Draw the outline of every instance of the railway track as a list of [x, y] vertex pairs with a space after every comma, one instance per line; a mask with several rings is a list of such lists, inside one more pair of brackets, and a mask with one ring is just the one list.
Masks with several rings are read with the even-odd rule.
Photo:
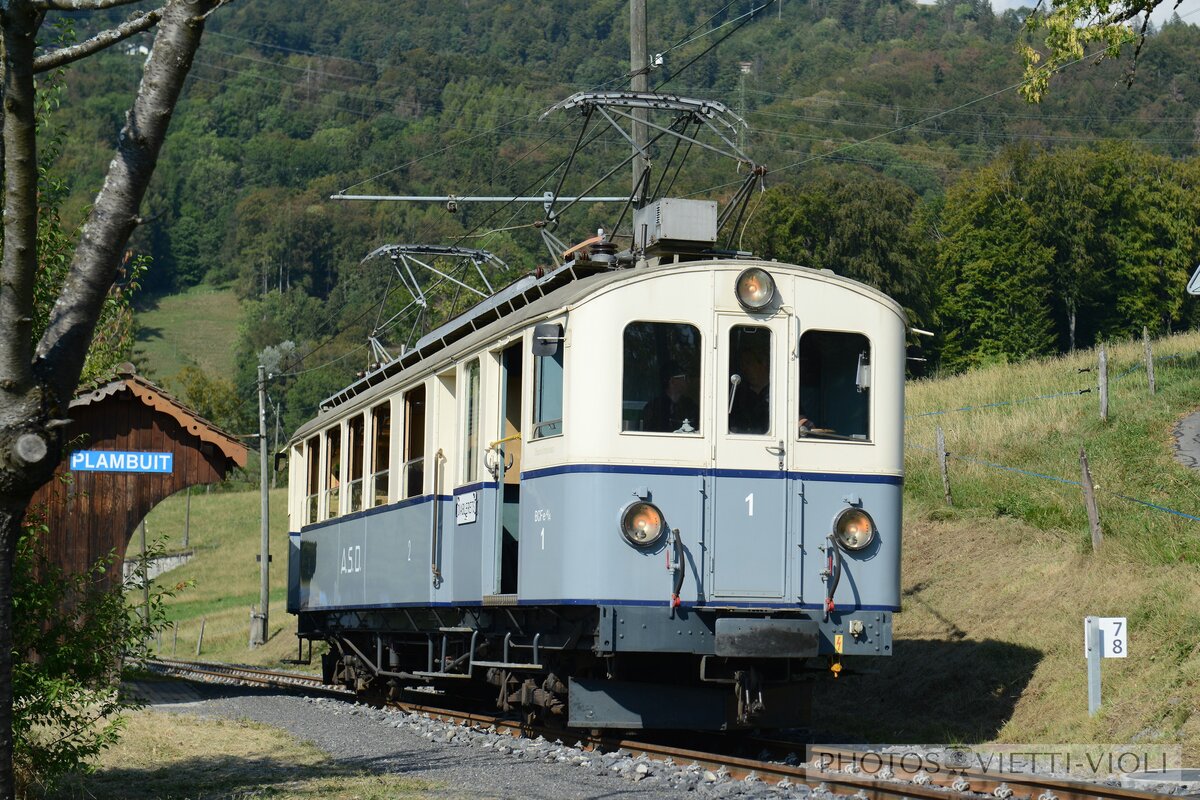
[[341, 687], [325, 685], [319, 678], [306, 674], [261, 669], [252, 667], [211, 662], [156, 658], [140, 662], [143, 668], [162, 675], [213, 683], [238, 683], [288, 689], [339, 697], [352, 700], [355, 696], [353, 692]]
[[[643, 756], [658, 760], [670, 759], [677, 764], [695, 763], [717, 775], [741, 781], [752, 776], [769, 783], [788, 783], [853, 796], [859, 800], [946, 800], [958, 796], [965, 798], [989, 797], [998, 800], [1163, 800], [1178, 796], [1026, 773], [999, 776], [971, 768], [945, 767], [931, 772], [900, 758], [889, 762], [891, 778], [880, 777], [879, 770], [864, 768], [864, 751], [749, 736], [735, 740], [742, 746], [761, 747], [764, 753], [808, 751], [811, 763], [788, 763], [768, 758], [746, 758], [665, 744], [648, 739], [572, 733], [568, 738], [578, 738], [586, 749], [610, 752], [621, 749], [634, 757]], [[313, 676], [216, 663], [157, 659], [142, 665], [163, 675], [207, 682], [250, 684], [301, 691], [354, 700], [354, 692], [326, 685]], [[542, 735], [549, 739], [563, 737], [564, 731], [530, 726], [522, 722], [477, 712], [451, 709], [416, 702], [393, 702], [388, 706], [444, 722], [519, 736]]]

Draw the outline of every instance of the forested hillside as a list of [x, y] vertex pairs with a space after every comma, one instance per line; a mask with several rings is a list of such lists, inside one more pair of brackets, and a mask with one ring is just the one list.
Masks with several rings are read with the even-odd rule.
[[[664, 53], [664, 66], [649, 77], [660, 91], [719, 99], [748, 119], [742, 144], [769, 172], [742, 240], [743, 248], [860, 278], [898, 297], [918, 324], [939, 334], [922, 352], [943, 370], [1091, 346], [1099, 338], [1190, 327], [1200, 315], [1182, 289], [1200, 256], [1197, 142], [1200, 135], [1200, 88], [1195, 67], [1200, 30], [1177, 20], [1153, 34], [1127, 89], [1128, 62], [1078, 63], [1062, 71], [1042, 106], [1029, 106], [1018, 97], [1023, 12], [994, 13], [986, 0], [919, 6], [905, 0], [785, 0], [742, 24], [747, 3], [650, 0], [650, 51]], [[153, 259], [141, 290], [151, 298], [202, 283], [233, 286], [246, 311], [235, 341], [235, 375], [189, 374], [180, 389], [215, 417], [244, 413], [255, 366], [262, 359], [284, 377], [273, 390], [289, 430], [370, 358], [364, 344], [389, 285], [386, 264], [359, 264], [372, 248], [388, 242], [455, 243], [492, 250], [511, 266], [497, 284], [546, 261], [544, 246], [528, 225], [541, 208], [509, 209], [494, 220], [479, 206], [452, 215], [437, 205], [331, 202], [334, 192], [427, 194], [538, 193], [554, 185], [553, 166], [566, 156], [578, 130], [540, 113], [575, 90], [628, 86], [628, 6], [626, 0], [418, 2], [246, 0], [214, 15], [151, 191], [133, 247]], [[67, 95], [53, 122], [67, 134], [56, 173], [68, 186], [67, 220], [78, 220], [98, 188], [130, 80], [144, 59], [133, 45], [89, 61], [66, 74]], [[739, 176], [714, 159], [682, 174], [676, 192], [728, 196]], [[576, 174], [601, 174], [624, 156], [626, 144], [612, 136], [577, 163]], [[559, 236], [575, 241], [606, 221], [607, 208], [584, 209]], [[629, 170], [621, 170], [599, 193], [628, 193]]]

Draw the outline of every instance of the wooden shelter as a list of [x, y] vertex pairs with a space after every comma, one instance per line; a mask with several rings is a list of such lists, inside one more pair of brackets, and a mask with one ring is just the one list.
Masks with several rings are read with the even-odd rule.
[[245, 466], [248, 447], [199, 416], [162, 389], [135, 374], [132, 364], [123, 364], [114, 379], [93, 389], [81, 391], [70, 404], [66, 456], [51, 480], [35, 493], [29, 513], [43, 517], [49, 529], [42, 542], [45, 551], [63, 570], [81, 572], [115, 550], [116, 558], [109, 577], [119, 581], [121, 566], [131, 534], [148, 512], [163, 499], [191, 485], [220, 483], [234, 466]]

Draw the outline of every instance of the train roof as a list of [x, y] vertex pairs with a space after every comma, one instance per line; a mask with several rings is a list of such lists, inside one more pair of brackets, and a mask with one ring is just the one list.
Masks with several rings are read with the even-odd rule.
[[870, 297], [895, 313], [907, 324], [907, 316], [902, 308], [889, 296], [865, 284], [829, 271], [772, 261], [741, 257], [692, 260], [616, 269], [588, 262], [571, 261], [548, 273], [523, 276], [425, 335], [398, 357], [376, 369], [321, 402], [317, 416], [298, 428], [292, 436], [291, 442], [301, 440], [326, 424], [338, 408], [356, 399], [365, 402], [389, 391], [383, 385], [402, 373], [419, 374], [453, 360], [459, 352], [470, 349], [530, 320], [574, 304], [614, 284], [662, 273], [725, 265], [741, 267], [758, 266], [768, 269], [783, 267]]

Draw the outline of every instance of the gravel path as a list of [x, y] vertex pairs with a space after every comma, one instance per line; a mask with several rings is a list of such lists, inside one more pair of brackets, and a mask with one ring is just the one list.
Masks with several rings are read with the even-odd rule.
[[380, 710], [333, 699], [300, 697], [270, 690], [163, 682], [132, 687], [156, 710], [230, 719], [247, 719], [274, 726], [312, 743], [340, 764], [365, 771], [400, 773], [441, 786], [441, 790], [430, 796], [464, 798], [758, 798], [809, 797], [806, 787], [779, 788], [755, 781], [734, 781], [693, 766], [635, 759], [622, 754], [592, 755], [563, 744], [541, 740], [524, 740], [464, 728], [397, 711]]

